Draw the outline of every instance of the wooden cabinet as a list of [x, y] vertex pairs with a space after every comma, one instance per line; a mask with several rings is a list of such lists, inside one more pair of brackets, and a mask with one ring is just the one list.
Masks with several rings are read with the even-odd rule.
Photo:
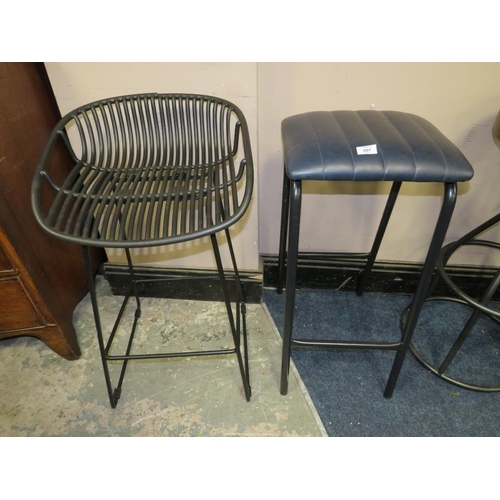
[[30, 297], [26, 292], [21, 280], [17, 278], [6, 279], [0, 280], [0, 294], [3, 298], [2, 303], [2, 309], [3, 313], [0, 317], [0, 330], [5, 332], [36, 328], [44, 326], [43, 318], [38, 314], [33, 302]]
[[60, 355], [68, 359], [76, 359], [81, 355], [73, 325], [67, 324], [60, 328], [44, 301], [42, 296], [38, 291], [25, 267], [1, 228], [0, 229], [0, 339], [23, 335], [28, 335], [38, 338]]
[[[37, 337], [57, 353], [67, 359], [77, 359], [81, 354], [72, 320], [74, 308], [87, 292], [87, 285], [83, 262], [83, 255], [80, 247], [58, 240], [42, 231], [36, 222], [32, 213], [30, 197], [32, 180], [35, 168], [47, 138], [60, 115], [42, 63], [0, 63], [0, 339], [24, 335]], [[69, 161], [61, 154], [56, 168], [63, 172], [69, 167]], [[104, 260], [104, 252], [95, 250], [93, 260], [96, 267]]]

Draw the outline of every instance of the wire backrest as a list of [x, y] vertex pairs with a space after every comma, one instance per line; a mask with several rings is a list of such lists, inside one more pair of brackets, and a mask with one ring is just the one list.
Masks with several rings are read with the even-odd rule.
[[163, 164], [176, 166], [205, 165], [228, 159], [235, 149], [239, 124], [239, 118], [230, 103], [213, 98], [203, 96], [163, 94], [146, 94], [106, 99], [83, 107], [70, 114], [78, 131], [81, 149], [81, 154], [74, 154], [82, 161], [102, 168], [142, 168]]

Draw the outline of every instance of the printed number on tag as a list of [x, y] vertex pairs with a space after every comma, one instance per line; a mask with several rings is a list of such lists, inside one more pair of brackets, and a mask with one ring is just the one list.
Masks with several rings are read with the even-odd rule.
[[373, 155], [378, 154], [377, 150], [377, 146], [378, 145], [374, 144], [373, 145], [369, 145], [357, 147], [356, 150], [358, 155]]

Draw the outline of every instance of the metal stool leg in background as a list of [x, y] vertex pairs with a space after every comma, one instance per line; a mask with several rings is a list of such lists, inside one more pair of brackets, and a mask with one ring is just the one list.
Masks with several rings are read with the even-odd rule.
[[[471, 315], [460, 334], [457, 338], [438, 370], [438, 374], [441, 375], [445, 372], [466, 339], [482, 313], [480, 310], [476, 309]], [[480, 303], [486, 306], [488, 304], [500, 285], [500, 268], [481, 298]]]
[[359, 297], [363, 294], [371, 271], [373, 267], [377, 255], [390, 218], [402, 184], [402, 182], [393, 182], [391, 190], [382, 216], [365, 268], [358, 277], [356, 289], [356, 293]]
[[[500, 385], [496, 384], [490, 385], [472, 383], [446, 374], [450, 365], [479, 319], [483, 315], [500, 324], [500, 312], [489, 307], [490, 302], [500, 285], [500, 268], [495, 274], [480, 299], [476, 300], [464, 293], [449, 277], [445, 269], [448, 261], [451, 257], [461, 246], [474, 245], [500, 249], [500, 243], [494, 241], [475, 239], [477, 236], [500, 222], [500, 213], [488, 220], [454, 242], [443, 247], [437, 260], [437, 272], [433, 282], [435, 284], [442, 279], [455, 296], [431, 296], [432, 290], [427, 294], [426, 301], [442, 301], [453, 302], [467, 306], [474, 309], [441, 363], [437, 367], [425, 359], [423, 355], [417, 350], [414, 344], [410, 344], [410, 349], [420, 363], [436, 375], [450, 383], [466, 389], [482, 392], [500, 392]], [[411, 304], [403, 314], [404, 317]]]
[[277, 293], [280, 294], [283, 292], [283, 286], [285, 275], [287, 252], [287, 238], [289, 214], [290, 194], [290, 184], [291, 182], [286, 173], [286, 169], [284, 168], [283, 179], [282, 203], [279, 247], [278, 273], [277, 288]]

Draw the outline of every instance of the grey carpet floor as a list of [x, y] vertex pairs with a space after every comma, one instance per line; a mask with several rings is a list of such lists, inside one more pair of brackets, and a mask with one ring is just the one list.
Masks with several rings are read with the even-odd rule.
[[[280, 338], [272, 321], [262, 305], [249, 305], [247, 317], [249, 340], [251, 383], [253, 395], [248, 403], [242, 392], [242, 383], [235, 355], [130, 362], [124, 381], [122, 396], [116, 409], [111, 408], [108, 400], [97, 343], [90, 301], [88, 294], [74, 311], [74, 321], [83, 355], [78, 361], [68, 361], [58, 356], [38, 340], [25, 337], [0, 342], [0, 436], [151, 436], [325, 436], [325, 431], [299, 380], [295, 378], [290, 395], [285, 398], [279, 394]], [[134, 352], [145, 352], [230, 347], [230, 341], [225, 310], [222, 303], [144, 298], [143, 312], [134, 344]], [[110, 331], [122, 299], [111, 294], [108, 283], [102, 277], [98, 282], [102, 320], [106, 331]], [[133, 306], [129, 308], [118, 333], [127, 332], [133, 318]], [[112, 366], [112, 376], [116, 384], [119, 366]]]

